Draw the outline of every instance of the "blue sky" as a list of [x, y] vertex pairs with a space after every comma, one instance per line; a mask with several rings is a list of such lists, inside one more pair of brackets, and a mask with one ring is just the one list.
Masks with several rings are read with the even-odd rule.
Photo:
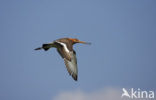
[[[0, 0], [0, 43], [1, 47], [0, 52], [0, 100], [53, 100], [61, 91], [70, 91], [81, 90], [87, 92], [87, 93], [109, 87], [114, 88], [139, 88], [149, 90], [156, 90], [156, 51], [156, 1], [154, 0], [32, 0]], [[78, 82], [73, 81], [66, 70], [63, 60], [59, 55], [55, 49], [51, 49], [47, 52], [43, 51], [34, 51], [34, 48], [42, 45], [42, 43], [47, 43], [62, 37], [70, 37], [77, 38], [81, 40], [91, 42], [92, 45], [75, 44], [74, 48], [77, 53], [79, 75], [78, 76]]]

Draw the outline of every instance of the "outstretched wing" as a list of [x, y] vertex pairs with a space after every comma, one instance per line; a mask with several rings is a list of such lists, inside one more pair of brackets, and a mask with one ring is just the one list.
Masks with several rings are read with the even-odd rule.
[[57, 50], [61, 56], [64, 60], [68, 73], [72, 76], [75, 81], [77, 81], [78, 72], [77, 65], [76, 52], [74, 50], [70, 51], [65, 43], [59, 42], [60, 41], [56, 41], [54, 42], [60, 45], [59, 49], [58, 47]]
[[59, 45], [59, 49], [58, 47], [57, 50], [63, 59], [65, 58], [70, 61], [71, 61], [71, 56], [70, 52], [73, 52], [68, 49], [66, 44], [58, 41], [55, 41], [55, 44]]
[[73, 78], [76, 82], [77, 80], [78, 74], [77, 61], [75, 50], [74, 52], [70, 52], [71, 57], [71, 61], [66, 59], [65, 57], [64, 60], [64, 61], [67, 69], [69, 73]]

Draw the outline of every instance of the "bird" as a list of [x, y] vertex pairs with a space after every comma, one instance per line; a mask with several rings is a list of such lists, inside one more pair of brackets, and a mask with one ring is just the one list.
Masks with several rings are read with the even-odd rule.
[[60, 55], [63, 59], [67, 70], [69, 74], [70, 75], [71, 75], [74, 80], [77, 81], [78, 79], [78, 73], [77, 62], [76, 53], [74, 49], [73, 50], [73, 45], [77, 43], [88, 44], [92, 44], [89, 42], [80, 41], [79, 39], [75, 38], [61, 38], [59, 39], [53, 41], [53, 42], [45, 44], [42, 44], [42, 46], [35, 49], [33, 50], [42, 50], [42, 49], [46, 51], [47, 51], [51, 48], [56, 48], [56, 49]]

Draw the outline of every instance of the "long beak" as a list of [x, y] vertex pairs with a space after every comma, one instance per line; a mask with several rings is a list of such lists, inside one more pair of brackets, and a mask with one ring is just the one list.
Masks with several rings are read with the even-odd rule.
[[78, 41], [78, 43], [83, 43], [84, 44], [91, 45], [91, 43], [90, 42]]

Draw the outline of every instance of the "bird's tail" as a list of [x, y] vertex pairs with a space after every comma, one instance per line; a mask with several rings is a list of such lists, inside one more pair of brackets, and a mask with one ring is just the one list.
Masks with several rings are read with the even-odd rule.
[[42, 47], [39, 47], [33, 50], [39, 50], [44, 49], [46, 51], [51, 48], [51, 44], [43, 44]]

